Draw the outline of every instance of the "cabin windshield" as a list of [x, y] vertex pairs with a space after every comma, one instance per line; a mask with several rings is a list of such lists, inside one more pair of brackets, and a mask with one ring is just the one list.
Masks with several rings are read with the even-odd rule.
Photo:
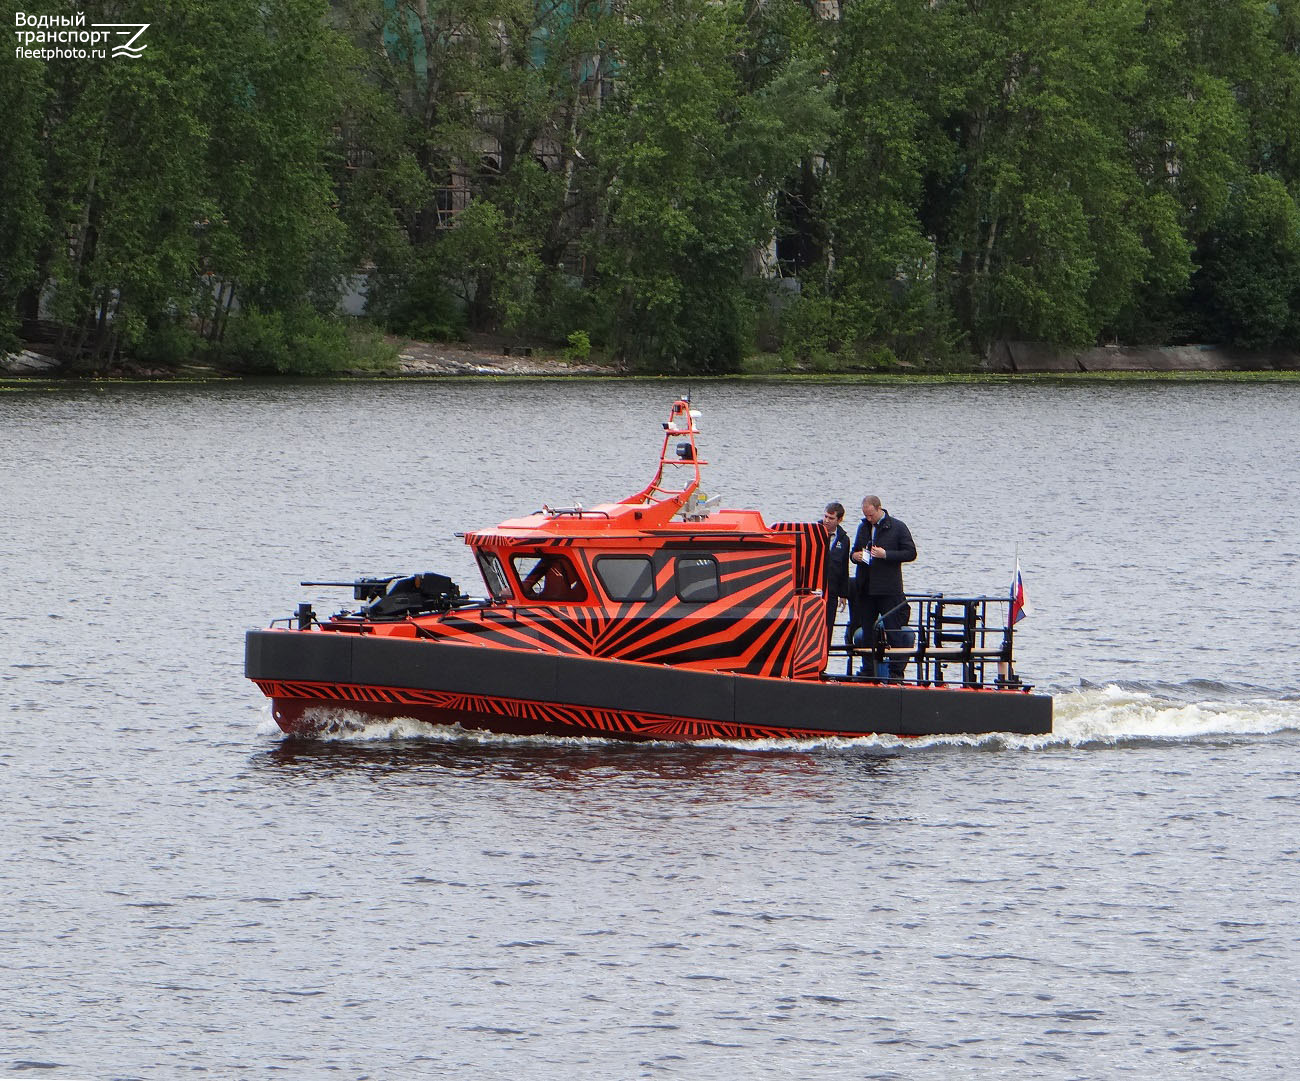
[[522, 596], [528, 600], [579, 602], [587, 599], [586, 589], [567, 557], [550, 553], [517, 554], [510, 559], [520, 584]]
[[479, 551], [475, 554], [486, 585], [492, 598], [497, 601], [508, 600], [511, 596], [512, 591], [504, 569], [496, 555], [490, 552]]

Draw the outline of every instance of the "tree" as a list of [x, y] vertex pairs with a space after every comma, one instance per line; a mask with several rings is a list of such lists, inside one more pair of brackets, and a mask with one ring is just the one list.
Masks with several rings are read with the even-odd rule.
[[344, 42], [323, 23], [324, 0], [235, 0], [215, 6], [195, 0], [140, 0], [129, 16], [149, 24], [145, 50], [139, 58], [101, 58], [82, 63], [29, 61], [22, 74], [29, 84], [44, 85], [40, 166], [46, 183], [25, 188], [40, 193], [49, 230], [31, 278], [35, 284], [52, 283], [52, 314], [60, 326], [59, 351], [68, 362], [95, 370], [171, 328], [186, 331], [195, 317], [212, 337], [218, 337], [237, 295], [245, 305], [294, 305], [313, 297], [322, 310], [332, 309], [338, 294], [342, 233], [326, 158], [339, 108], [337, 74], [345, 64]]
[[602, 293], [614, 314], [614, 347], [627, 360], [658, 369], [722, 371], [734, 369], [753, 334], [747, 271], [753, 251], [773, 236], [775, 194], [829, 127], [824, 84], [810, 64], [795, 56], [774, 64], [752, 93], [745, 94], [740, 69], [757, 42], [758, 12], [736, 3], [709, 3], [704, 0], [636, 0], [628, 6], [616, 39], [618, 91], [602, 112], [595, 147], [601, 172], [601, 202], [593, 243]]
[[[377, 307], [393, 316], [407, 311], [412, 293], [429, 294], [430, 277], [440, 275], [447, 287], [461, 295], [471, 327], [482, 331], [544, 324], [579, 233], [590, 221], [590, 195], [585, 186], [583, 146], [608, 73], [603, 26], [615, 19], [604, 0], [405, 0], [388, 5], [377, 0], [355, 0], [348, 10], [349, 26], [369, 47], [369, 81], [383, 92], [400, 118], [399, 137], [372, 152], [377, 174], [397, 159], [412, 165], [403, 175], [420, 180], [394, 192], [393, 206], [406, 238], [405, 251], [395, 244], [378, 253]], [[452, 236], [471, 202], [489, 203], [495, 211], [476, 210], [468, 221], [480, 235], [482, 222], [494, 214], [501, 224], [500, 252], [488, 253], [481, 244]]]
[[341, 278], [348, 269], [345, 231], [336, 209], [335, 174], [341, 150], [334, 132], [344, 110], [343, 93], [351, 85], [343, 75], [352, 56], [344, 40], [325, 24], [322, 0], [236, 0], [211, 7], [206, 14], [216, 45], [207, 45], [210, 77], [203, 118], [208, 132], [204, 170], [213, 210], [201, 229], [203, 270], [216, 285], [216, 310], [207, 332], [217, 337], [236, 296], [244, 306], [284, 310], [306, 302], [324, 314], [332, 311], [338, 300]]
[[910, 357], [934, 343], [930, 335], [943, 321], [943, 299], [936, 291], [935, 241], [925, 234], [921, 218], [927, 171], [939, 171], [951, 151], [937, 122], [944, 112], [944, 87], [937, 77], [943, 57], [936, 54], [932, 11], [913, 0], [887, 0], [883, 3], [849, 6], [835, 48], [839, 121], [825, 151], [824, 177], [816, 205], [826, 239], [822, 260], [803, 273], [803, 298], [791, 314], [795, 319], [820, 308], [820, 333], [804, 340], [804, 348], [854, 358], [881, 346]]
[[1249, 349], [1294, 348], [1300, 343], [1300, 219], [1300, 208], [1282, 183], [1275, 178], [1256, 175], [1247, 178], [1233, 194], [1215, 229], [1206, 233], [1198, 253], [1202, 266], [1195, 280], [1195, 295], [1205, 335], [1211, 340], [1233, 344]]
[[48, 236], [48, 225], [40, 199], [45, 169], [38, 140], [44, 111], [45, 90], [37, 65], [12, 59], [8, 53], [0, 61], [0, 100], [6, 103], [6, 119], [0, 129], [0, 217], [0, 351], [17, 347], [18, 307], [26, 294], [28, 314], [34, 316], [40, 284], [37, 274], [37, 255]]
[[[991, 2], [947, 5], [937, 14], [948, 59], [945, 70], [957, 72], [958, 106], [948, 123], [956, 149], [951, 158], [960, 192], [938, 246], [953, 270], [954, 306], [977, 347], [997, 337], [1025, 337], [1072, 345], [1091, 344], [1104, 326], [1116, 319], [1135, 287], [1149, 276], [1154, 252], [1176, 260], [1180, 249], [1159, 192], [1145, 192], [1130, 164], [1127, 139], [1140, 124], [1121, 93], [1133, 78], [1126, 62], [1130, 42], [1144, 15], [1140, 4], [1127, 0], [1048, 2]], [[1185, 244], [1181, 249], [1184, 276], [1187, 271]]]
[[196, 275], [197, 243], [194, 224], [208, 211], [201, 154], [206, 132], [200, 112], [204, 73], [190, 62], [183, 27], [189, 6], [146, 5], [131, 17], [157, 24], [143, 57], [74, 64], [51, 62], [44, 67], [51, 90], [45, 119], [47, 163], [46, 211], [57, 237], [68, 239], [49, 248], [38, 277], [53, 283], [52, 311], [60, 327], [59, 350], [64, 360], [94, 369], [112, 361], [120, 349], [139, 343], [149, 322], [189, 308]]

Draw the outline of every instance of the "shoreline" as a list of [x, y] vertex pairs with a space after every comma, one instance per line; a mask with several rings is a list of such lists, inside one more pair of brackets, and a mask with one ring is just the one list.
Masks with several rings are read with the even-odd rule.
[[1208, 346], [1163, 347], [1150, 349], [1107, 345], [1079, 351], [1059, 351], [1034, 343], [997, 343], [981, 367], [963, 370], [923, 371], [908, 367], [881, 370], [795, 371], [771, 364], [771, 357], [751, 357], [749, 370], [716, 375], [630, 371], [617, 365], [571, 360], [525, 347], [493, 346], [485, 343], [439, 343], [392, 337], [388, 339], [398, 353], [396, 366], [386, 369], [355, 368], [320, 374], [256, 374], [204, 364], [188, 364], [170, 368], [126, 361], [103, 373], [68, 373], [38, 345], [14, 354], [0, 354], [0, 385], [9, 387], [35, 384], [216, 382], [221, 381], [404, 381], [502, 379], [659, 380], [850, 383], [1147, 381], [1289, 381], [1300, 377], [1300, 356], [1293, 354], [1251, 354]]
[[982, 384], [1036, 385], [1041, 386], [1083, 384], [1300, 383], [1300, 371], [1149, 371], [1037, 373], [835, 373], [743, 374], [698, 376], [604, 371], [567, 374], [490, 373], [417, 374], [358, 373], [323, 376], [253, 376], [229, 374], [176, 373], [165, 377], [110, 375], [65, 377], [0, 374], [0, 393], [42, 389], [52, 390], [78, 387], [196, 385], [224, 383], [359, 383], [380, 384], [403, 383], [449, 384], [488, 383], [501, 381], [598, 383], [605, 382], [653, 382], [695, 385], [725, 383], [787, 385], [843, 385], [880, 386]]
[[26, 347], [16, 354], [0, 354], [0, 380], [33, 379], [61, 382], [114, 381], [151, 382], [306, 378], [323, 379], [482, 376], [542, 377], [584, 375], [616, 375], [622, 373], [615, 367], [568, 360], [552, 355], [533, 356], [531, 349], [514, 352], [506, 346], [496, 349], [483, 344], [423, 342], [411, 339], [387, 337], [397, 354], [396, 365], [388, 369], [354, 368], [316, 375], [251, 373], [199, 363], [167, 367], [124, 361], [103, 373], [69, 373], [37, 343], [25, 343]]

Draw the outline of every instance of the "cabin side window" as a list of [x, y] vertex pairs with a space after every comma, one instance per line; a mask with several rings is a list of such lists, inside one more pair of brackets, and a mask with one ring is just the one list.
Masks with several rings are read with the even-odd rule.
[[503, 601], [509, 599], [511, 595], [511, 588], [504, 569], [498, 557], [494, 553], [478, 551], [476, 555], [485, 583], [492, 598], [497, 601]]
[[684, 602], [701, 603], [716, 600], [720, 594], [717, 560], [711, 557], [692, 557], [678, 556], [675, 562], [675, 576], [677, 595]]
[[595, 559], [595, 570], [602, 586], [610, 598], [617, 601], [651, 600], [655, 594], [654, 578], [652, 561], [648, 557], [634, 556], [603, 556]]
[[527, 600], [566, 602], [580, 602], [587, 599], [586, 589], [568, 558], [562, 555], [550, 553], [515, 554], [510, 561], [520, 584], [522, 596]]

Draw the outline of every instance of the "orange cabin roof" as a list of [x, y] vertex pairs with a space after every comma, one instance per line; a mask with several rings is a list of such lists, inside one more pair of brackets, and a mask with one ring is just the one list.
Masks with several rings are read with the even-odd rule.
[[585, 509], [580, 512], [538, 513], [505, 521], [494, 528], [465, 533], [466, 543], [472, 546], [498, 547], [524, 543], [545, 543], [550, 542], [614, 544], [674, 538], [732, 536], [761, 537], [782, 543], [785, 535], [771, 531], [757, 510], [718, 509], [699, 520], [658, 523], [642, 508], [625, 504], [604, 504]]

